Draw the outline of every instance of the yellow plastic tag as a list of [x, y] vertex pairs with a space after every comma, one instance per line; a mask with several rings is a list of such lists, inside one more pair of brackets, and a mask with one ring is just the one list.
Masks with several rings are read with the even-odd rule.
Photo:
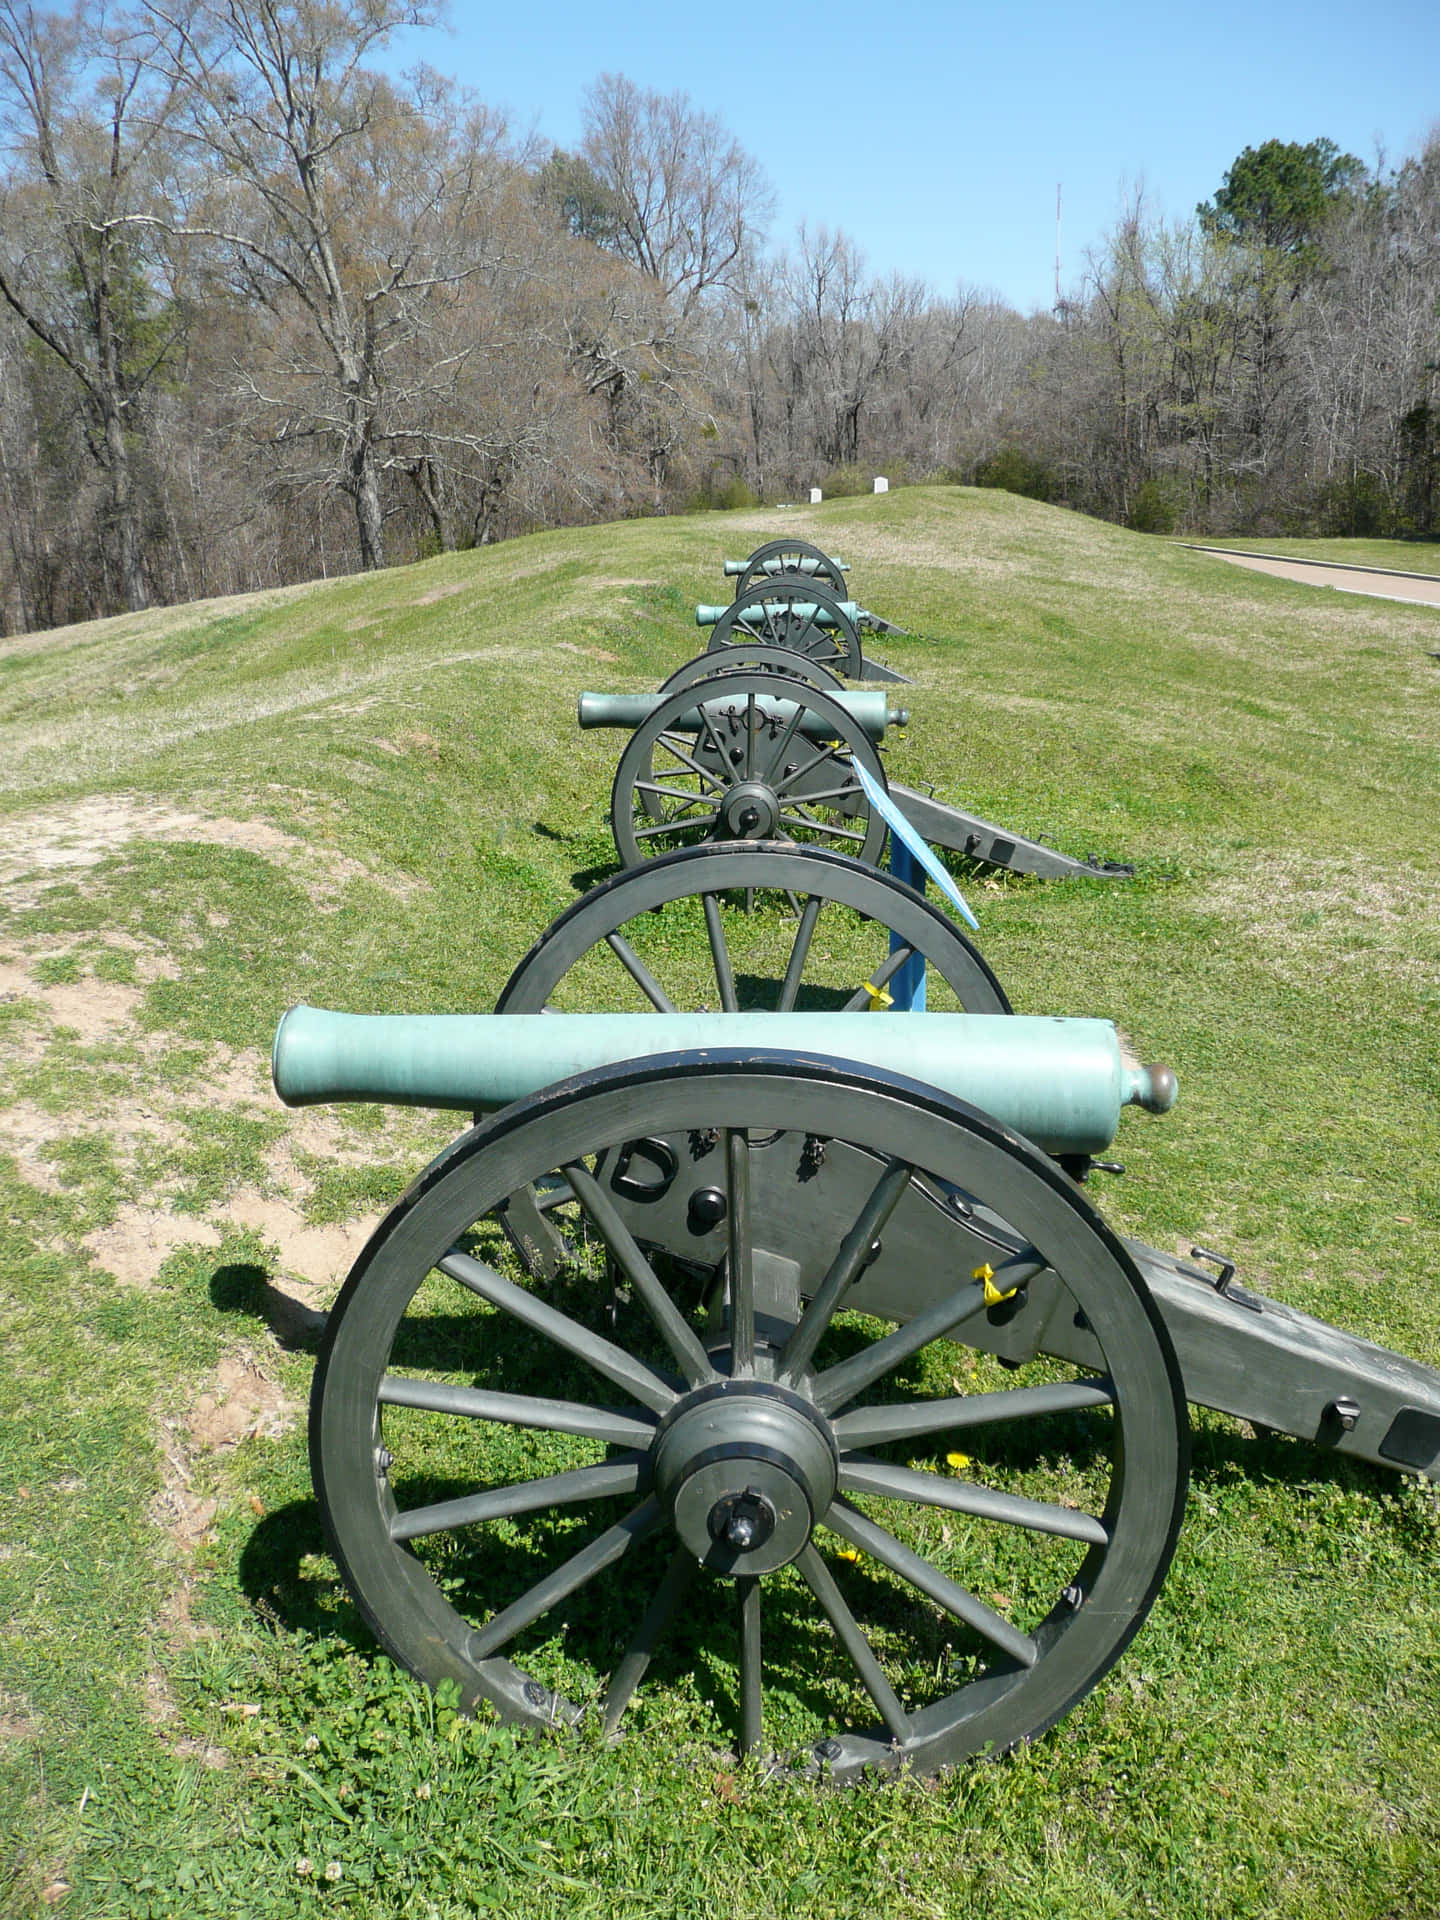
[[869, 1010], [874, 1011], [886, 1010], [894, 1005], [893, 997], [882, 987], [878, 988], [868, 980], [862, 983], [869, 996]]
[[994, 1269], [986, 1262], [973, 1271], [972, 1278], [983, 1283], [984, 1292], [984, 1302], [986, 1306], [993, 1306], [1011, 1298], [1019, 1291], [1018, 1285], [1003, 1291], [994, 1285]]

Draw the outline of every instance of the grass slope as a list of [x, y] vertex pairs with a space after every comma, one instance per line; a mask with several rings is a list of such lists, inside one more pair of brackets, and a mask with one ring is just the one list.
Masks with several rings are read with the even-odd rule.
[[1173, 1572], [1137, 1645], [1079, 1710], [1031, 1750], [931, 1782], [837, 1795], [776, 1784], [657, 1719], [619, 1749], [527, 1743], [455, 1715], [375, 1655], [322, 1555], [300, 1425], [317, 1315], [365, 1227], [451, 1130], [428, 1116], [283, 1114], [266, 1088], [266, 1054], [278, 1013], [297, 998], [359, 1011], [484, 1009], [541, 926], [614, 863], [606, 812], [619, 737], [574, 730], [579, 688], [648, 689], [700, 646], [687, 608], [719, 595], [719, 559], [791, 530], [847, 557], [860, 598], [912, 632], [876, 650], [916, 679], [891, 775], [1067, 848], [1137, 862], [1135, 883], [970, 881], [986, 952], [1019, 1009], [1109, 1015], [1181, 1076], [1182, 1104], [1163, 1123], [1127, 1116], [1120, 1146], [1130, 1174], [1098, 1195], [1113, 1221], [1161, 1246], [1221, 1246], [1252, 1285], [1440, 1365], [1440, 889], [1436, 813], [1440, 614], [1323, 594], [996, 492], [924, 488], [821, 507], [560, 532], [370, 577], [114, 620], [0, 644], [0, 1768], [6, 1910], [117, 1914], [689, 1914], [1064, 1914], [1429, 1915], [1440, 1909], [1440, 1526], [1434, 1492], [1198, 1413], [1192, 1506]]

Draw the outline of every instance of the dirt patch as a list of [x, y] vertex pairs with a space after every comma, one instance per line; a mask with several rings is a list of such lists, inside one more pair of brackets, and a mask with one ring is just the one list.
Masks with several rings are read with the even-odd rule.
[[[150, 1518], [162, 1529], [177, 1552], [183, 1571], [179, 1583], [162, 1610], [159, 1627], [171, 1647], [182, 1647], [208, 1634], [192, 1617], [193, 1565], [197, 1550], [206, 1543], [218, 1511], [219, 1499], [195, 1486], [195, 1457], [231, 1449], [248, 1437], [277, 1438], [294, 1428], [298, 1412], [293, 1402], [248, 1353], [224, 1356], [211, 1383], [199, 1394], [185, 1414], [160, 1421], [160, 1447], [163, 1463], [162, 1486], [151, 1502]], [[176, 1732], [178, 1712], [166, 1674], [157, 1665], [145, 1674], [145, 1713], [173, 1753], [219, 1770], [228, 1765], [228, 1756], [213, 1743]]]
[[186, 1417], [185, 1425], [190, 1445], [211, 1451], [231, 1447], [248, 1437], [279, 1438], [294, 1427], [298, 1411], [277, 1383], [268, 1378], [251, 1356], [242, 1354], [226, 1356], [220, 1363], [213, 1387], [196, 1398]]
[[368, 868], [334, 850], [312, 845], [262, 819], [234, 820], [142, 801], [136, 796], [118, 795], [88, 798], [68, 807], [38, 811], [0, 822], [0, 885], [7, 885], [42, 872], [92, 867], [117, 853], [133, 840], [220, 845], [255, 852], [294, 872], [320, 905], [345, 881], [368, 875]]
[[29, 1712], [28, 1704], [21, 1696], [0, 1690], [0, 1744], [12, 1745], [31, 1741], [39, 1736], [39, 1725]]
[[473, 590], [471, 583], [457, 582], [451, 584], [432, 588], [414, 598], [409, 604], [413, 606], [424, 606]]
[[221, 1233], [207, 1221], [173, 1215], [148, 1206], [122, 1205], [111, 1225], [86, 1235], [82, 1243], [100, 1266], [123, 1287], [150, 1290], [164, 1261], [181, 1246], [215, 1247], [221, 1243]]
[[333, 1295], [378, 1223], [379, 1214], [351, 1222], [318, 1226], [308, 1225], [298, 1207], [285, 1200], [248, 1191], [236, 1195], [211, 1217], [244, 1229], [252, 1229], [279, 1248], [282, 1267], [309, 1291], [299, 1296], [314, 1307]]

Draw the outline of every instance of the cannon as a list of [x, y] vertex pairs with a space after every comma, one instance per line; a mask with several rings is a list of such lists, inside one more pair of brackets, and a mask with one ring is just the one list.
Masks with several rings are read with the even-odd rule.
[[[1123, 878], [1134, 874], [1131, 864], [1076, 858], [900, 783], [890, 783], [874, 751], [891, 727], [908, 724], [908, 709], [889, 710], [883, 695], [842, 691], [832, 666], [792, 654], [768, 659], [765, 645], [752, 643], [685, 663], [654, 696], [579, 695], [581, 728], [632, 727], [632, 737], [620, 760], [612, 788], [611, 823], [620, 857], [626, 863], [708, 839], [792, 837], [836, 846], [879, 861], [885, 832], [854, 769], [856, 759], [924, 840], [981, 863], [1044, 877]], [[795, 735], [773, 724], [787, 699], [803, 709], [798, 728], [808, 740], [833, 742], [820, 758], [799, 759], [790, 751]], [[762, 682], [767, 671], [783, 679], [802, 672], [811, 686], [784, 694]]]
[[[726, 560], [722, 563], [723, 575], [736, 581], [733, 597], [737, 598], [763, 579], [780, 575], [810, 577], [818, 581], [843, 602], [846, 597], [845, 575], [849, 572], [848, 563], [825, 553], [821, 548], [807, 541], [792, 538], [769, 541], [754, 551], [746, 561]], [[873, 631], [904, 635], [905, 629], [871, 612], [862, 609], [859, 623]]]
[[839, 598], [845, 598], [845, 575], [849, 570], [847, 562], [829, 555], [816, 545], [801, 539], [775, 539], [762, 544], [745, 561], [725, 560], [722, 567], [724, 576], [735, 578], [734, 598], [738, 598], [760, 580], [778, 575], [809, 576], [826, 586]]
[[700, 604], [695, 609], [696, 625], [711, 629], [710, 651], [721, 652], [730, 645], [759, 642], [803, 653], [849, 678], [908, 684], [907, 676], [864, 656], [860, 637], [862, 627], [889, 627], [856, 602], [830, 590], [820, 570], [800, 574], [765, 574], [738, 592], [728, 605]]
[[801, 843], [829, 845], [878, 863], [887, 831], [855, 771], [858, 763], [881, 791], [887, 782], [875, 745], [899, 716], [891, 716], [884, 693], [826, 690], [766, 670], [747, 669], [677, 686], [669, 694], [618, 697], [582, 692], [577, 712], [581, 728], [630, 726], [634, 729], [619, 761], [612, 788], [611, 823], [620, 859], [631, 867], [650, 855], [709, 840], [789, 838]]
[[[712, 1732], [843, 1781], [907, 1765], [923, 1771], [1034, 1737], [1084, 1697], [1137, 1633], [1166, 1575], [1186, 1500], [1186, 1399], [1405, 1472], [1440, 1475], [1440, 1376], [1215, 1275], [1112, 1232], [1077, 1179], [1114, 1138], [1127, 1107], [1163, 1113], [1177, 1094], [1172, 1074], [1137, 1063], [1109, 1022], [979, 1012], [876, 1017], [876, 996], [806, 1011], [796, 973], [742, 1012], [731, 951], [704, 916], [721, 1006], [696, 1010], [637, 959], [626, 934], [689, 888], [712, 907], [749, 880], [806, 898], [941, 950], [943, 916], [910, 891], [842, 856], [748, 845], [657, 860], [572, 907], [524, 958], [494, 1015], [365, 1017], [293, 1008], [276, 1033], [273, 1080], [287, 1103], [369, 1099], [487, 1114], [415, 1180], [361, 1255], [329, 1318], [311, 1398], [311, 1466], [332, 1552], [378, 1641], [419, 1676], [534, 1729], [592, 1719], [614, 1736], [651, 1683], [686, 1697], [689, 1667], [721, 1698]], [[586, 954], [604, 948], [652, 1011], [605, 1014], [562, 1011]], [[542, 1216], [559, 1257], [537, 1258], [530, 1227]]]

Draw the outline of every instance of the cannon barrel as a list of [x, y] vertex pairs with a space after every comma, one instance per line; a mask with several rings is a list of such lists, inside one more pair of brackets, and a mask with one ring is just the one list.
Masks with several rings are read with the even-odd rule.
[[[787, 559], [781, 555], [760, 563], [760, 570], [771, 575], [782, 573], [809, 575], [817, 572], [824, 563], [810, 556], [802, 556]], [[726, 577], [739, 577], [752, 565], [751, 560], [736, 560], [728, 559], [723, 562], [723, 572]], [[828, 563], [840, 572], [849, 572], [849, 563], [831, 556]]]
[[[577, 705], [580, 729], [617, 728], [632, 730], [646, 723], [662, 702], [661, 694], [613, 694], [582, 692]], [[889, 726], [908, 724], [909, 710], [890, 711], [885, 693], [849, 690], [830, 693], [828, 698], [842, 706], [871, 741], [882, 741]], [[796, 711], [796, 702], [768, 695], [756, 695], [755, 708], [767, 720], [786, 726]], [[824, 716], [813, 708], [804, 708], [797, 731], [808, 738], [819, 740], [833, 738], [834, 730]], [[696, 693], [709, 705], [727, 698], [723, 672], [718, 668], [713, 682], [700, 682]], [[681, 713], [672, 724], [676, 731], [697, 734], [703, 730], [698, 705]], [[734, 696], [737, 704], [748, 696]]]
[[[822, 609], [815, 603], [796, 603], [776, 601], [764, 603], [764, 616], [773, 620], [809, 621], [829, 612], [828, 608]], [[733, 610], [733, 603], [726, 605], [696, 605], [695, 622], [698, 627], [712, 627]], [[855, 602], [849, 600], [833, 603], [851, 623], [869, 618], [868, 612]], [[744, 604], [744, 617], [753, 619], [755, 611], [747, 600]]]
[[282, 1017], [275, 1038], [271, 1067], [276, 1091], [287, 1105], [370, 1102], [466, 1111], [493, 1110], [579, 1073], [613, 1063], [724, 1053], [752, 1059], [761, 1053], [839, 1060], [929, 1084], [977, 1105], [1052, 1153], [1095, 1153], [1112, 1142], [1124, 1104], [1163, 1112], [1173, 1103], [1177, 1085], [1169, 1068], [1135, 1066], [1125, 1058], [1113, 1023], [1094, 1019], [937, 1014], [891, 1019], [845, 1013], [726, 1013], [474, 1015], [351, 1015], [299, 1005]]

